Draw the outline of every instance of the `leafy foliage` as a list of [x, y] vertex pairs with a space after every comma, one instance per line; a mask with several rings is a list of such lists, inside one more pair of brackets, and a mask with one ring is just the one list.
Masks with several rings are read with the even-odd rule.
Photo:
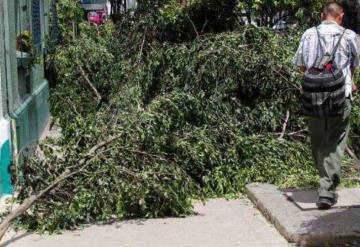
[[281, 19], [286, 21], [290, 19], [299, 21], [300, 23], [307, 24], [312, 24], [319, 20], [320, 14], [321, 9], [326, 1], [320, 0], [304, 0], [260, 0], [256, 1], [248, 0], [239, 0], [238, 5], [239, 9], [244, 10], [249, 23], [251, 23], [250, 19], [251, 20], [255, 20], [258, 25], [266, 26], [270, 26], [274, 25], [277, 21]]
[[[47, 144], [41, 145], [46, 158], [29, 160], [22, 170], [24, 175], [19, 193], [20, 200], [43, 187], [67, 169], [74, 169], [87, 150], [108, 136], [118, 136], [117, 140], [91, 160], [91, 164], [85, 173], [74, 178], [51, 192], [21, 219], [21, 223], [30, 229], [53, 231], [72, 228], [84, 223], [124, 217], [153, 217], [188, 214], [191, 210], [191, 199], [239, 193], [248, 181], [266, 181], [285, 186], [312, 185], [316, 177], [307, 148], [293, 136], [284, 144], [277, 140], [283, 124], [286, 110], [290, 110], [292, 114], [298, 114], [297, 94], [298, 74], [292, 70], [289, 60], [296, 39], [291, 36], [279, 36], [267, 30], [250, 27], [234, 32], [206, 36], [190, 43], [172, 44], [154, 42], [144, 44], [141, 35], [118, 32], [111, 23], [99, 28], [83, 26], [81, 34], [76, 42], [72, 42], [56, 51], [54, 62], [59, 83], [51, 95], [52, 114], [58, 119], [64, 135], [52, 145], [56, 146], [55, 150]], [[86, 86], [77, 64], [84, 68], [92, 82], [107, 101], [100, 104], [94, 100], [92, 90]], [[288, 127], [290, 132], [304, 128], [303, 118], [294, 117]]]
[[56, 4], [58, 24], [59, 31], [61, 36], [64, 40], [69, 40], [73, 38], [75, 34], [75, 29], [77, 21], [81, 19], [82, 17], [83, 12], [81, 8], [80, 9], [79, 1], [73, 0], [59, 0]]

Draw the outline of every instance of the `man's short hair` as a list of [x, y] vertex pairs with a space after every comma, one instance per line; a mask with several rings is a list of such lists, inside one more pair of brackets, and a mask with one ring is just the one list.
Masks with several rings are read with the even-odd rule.
[[342, 5], [337, 2], [333, 1], [327, 2], [323, 10], [323, 14], [327, 17], [328, 16], [337, 17], [343, 13], [344, 13], [344, 9]]

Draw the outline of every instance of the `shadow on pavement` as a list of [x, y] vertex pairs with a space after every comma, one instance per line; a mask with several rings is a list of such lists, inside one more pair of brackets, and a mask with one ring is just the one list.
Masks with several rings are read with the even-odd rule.
[[12, 237], [10, 238], [12, 239], [7, 240], [3, 243], [0, 243], [0, 246], [2, 247], [6, 247], [15, 242], [32, 234], [33, 233], [23, 233], [19, 235], [17, 235], [17, 233]]
[[280, 190], [285, 196], [291, 194], [291, 198], [288, 196], [287, 196], [288, 200], [303, 203], [316, 203], [318, 199], [318, 196], [316, 191], [314, 190], [308, 190], [290, 189], [284, 189]]
[[304, 239], [303, 246], [320, 246], [353, 247], [360, 246], [360, 213], [359, 208], [346, 208], [342, 209], [331, 209], [327, 211], [320, 211], [314, 212], [313, 216], [306, 221], [301, 226], [301, 231], [304, 235], [308, 235]]

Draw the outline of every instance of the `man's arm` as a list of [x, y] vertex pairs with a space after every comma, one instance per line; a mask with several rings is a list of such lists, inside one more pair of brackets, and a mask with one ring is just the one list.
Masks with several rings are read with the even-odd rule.
[[358, 88], [354, 81], [355, 70], [360, 67], [360, 38], [354, 33], [351, 34], [349, 45], [350, 43], [351, 55], [352, 55], [351, 60], [351, 72], [352, 86], [352, 90], [354, 93], [358, 91]]
[[352, 86], [352, 91], [353, 93], [357, 93], [358, 92], [358, 88], [356, 84], [353, 79], [354, 79], [355, 69], [354, 67], [351, 67], [351, 72]]
[[306, 35], [304, 34], [301, 39], [300, 43], [295, 55], [294, 56], [292, 61], [294, 65], [296, 65], [302, 71], [300, 72], [305, 72], [306, 70], [305, 63], [304, 65], [303, 48], [304, 44]]

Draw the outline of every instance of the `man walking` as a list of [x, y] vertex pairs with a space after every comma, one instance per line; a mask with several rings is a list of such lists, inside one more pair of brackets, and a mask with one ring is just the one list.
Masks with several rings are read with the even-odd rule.
[[318, 27], [314, 27], [306, 31], [302, 38], [300, 45], [293, 61], [304, 73], [303, 90], [302, 95], [304, 108], [304, 112], [307, 117], [311, 141], [311, 146], [314, 159], [320, 174], [319, 199], [317, 205], [319, 209], [324, 210], [331, 208], [336, 202], [336, 195], [335, 191], [340, 182], [340, 172], [341, 160], [344, 154], [346, 148], [350, 125], [350, 117], [352, 93], [358, 90], [353, 82], [353, 75], [354, 69], [360, 66], [359, 56], [360, 54], [360, 44], [356, 34], [352, 30], [347, 30], [341, 26], [344, 18], [344, 10], [340, 4], [334, 2], [326, 4], [321, 15], [323, 21]]

